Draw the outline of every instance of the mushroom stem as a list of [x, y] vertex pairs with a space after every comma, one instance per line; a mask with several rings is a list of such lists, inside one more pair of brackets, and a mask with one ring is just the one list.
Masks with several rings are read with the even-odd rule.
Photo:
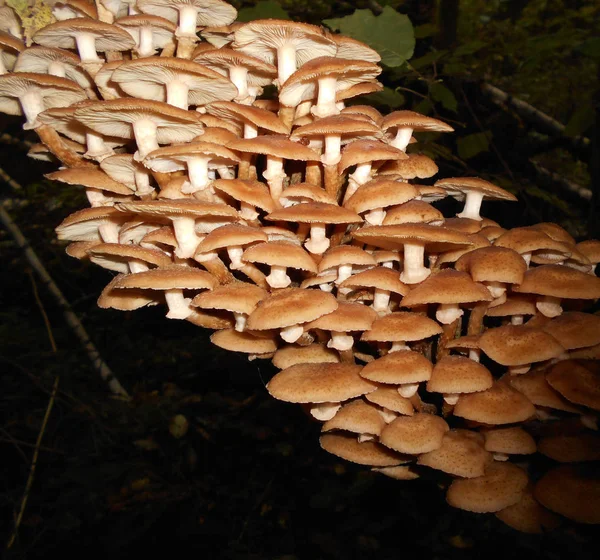
[[281, 87], [285, 82], [297, 69], [296, 56], [296, 49], [294, 45], [290, 43], [286, 43], [277, 49], [277, 54], [278, 76], [279, 86]]
[[27, 121], [23, 126], [23, 130], [30, 130], [36, 127], [36, 121], [37, 117], [44, 109], [44, 103], [42, 97], [37, 89], [30, 89], [23, 95], [19, 99], [25, 116]]
[[403, 270], [400, 276], [401, 281], [408, 284], [416, 284], [421, 282], [427, 278], [430, 275], [431, 271], [424, 266], [424, 244], [412, 243], [406, 243], [404, 246], [404, 263]]
[[409, 127], [398, 127], [397, 133], [395, 137], [391, 142], [392, 146], [405, 152], [408, 145], [412, 136], [413, 129]]
[[291, 281], [289, 277], [286, 272], [287, 267], [283, 266], [272, 265], [270, 274], [266, 278], [269, 285], [274, 288], [285, 288], [290, 285]]
[[82, 62], [103, 62], [101, 58], [98, 56], [95, 45], [95, 38], [93, 35], [85, 33], [76, 33], [75, 39], [79, 55]]
[[189, 258], [193, 257], [199, 241], [195, 231], [195, 218], [184, 216], [179, 217], [173, 217], [172, 220], [174, 232], [178, 245], [175, 251], [176, 256], [180, 258]]
[[445, 304], [441, 303], [436, 312], [436, 318], [440, 323], [450, 325], [456, 320], [464, 314], [463, 310], [459, 308], [458, 304]]
[[133, 122], [133, 130], [138, 150], [137, 154], [133, 158], [139, 161], [143, 159], [152, 151], [159, 148], [156, 135], [157, 129], [155, 122], [149, 119], [140, 119]]
[[91, 159], [96, 159], [100, 160], [113, 154], [113, 150], [107, 147], [101, 135], [90, 130], [86, 131], [86, 144], [87, 150], [84, 156]]
[[145, 26], [139, 28], [139, 42], [136, 49], [139, 57], [142, 58], [153, 56], [156, 52], [153, 46], [153, 35], [151, 27]]
[[182, 289], [173, 289], [171, 290], [165, 290], [165, 299], [169, 310], [166, 317], [172, 319], [185, 319], [191, 315], [193, 311], [189, 306], [191, 300], [183, 297]]
[[318, 80], [318, 98], [316, 106], [312, 107], [311, 111], [313, 115], [321, 118], [333, 115], [339, 114], [335, 101], [337, 79], [334, 77], [324, 77], [319, 79]]
[[181, 3], [183, 4], [176, 5], [179, 10], [179, 24], [176, 33], [177, 37], [196, 37], [197, 16], [198, 10], [194, 5], [188, 5]]
[[377, 288], [374, 290], [373, 309], [379, 313], [389, 313], [389, 304], [391, 293], [389, 290], [385, 290]]
[[560, 304], [560, 298], [549, 296], [542, 296], [536, 303], [536, 308], [546, 317], [553, 318], [562, 315], [562, 308]]
[[272, 198], [277, 205], [280, 205], [279, 198], [283, 191], [283, 181], [286, 176], [283, 169], [283, 158], [268, 155], [267, 158], [267, 164], [266, 169], [263, 173], [263, 177], [267, 180]]
[[308, 251], [313, 254], [322, 254], [329, 248], [330, 242], [326, 235], [326, 228], [325, 224], [311, 224], [310, 233], [310, 237], [304, 244]]
[[51, 75], [64, 78], [66, 75], [64, 64], [60, 62], [56, 61], [52, 61], [48, 66], [48, 74]]
[[476, 220], [481, 221], [482, 219], [479, 213], [484, 194], [480, 192], [474, 191], [470, 191], [466, 193], [465, 205], [463, 211], [456, 215], [460, 218], [467, 218]]
[[336, 349], [341, 352], [346, 351], [351, 349], [354, 343], [354, 340], [352, 336], [346, 334], [346, 332], [338, 331], [331, 331], [332, 338], [327, 343], [327, 347]]
[[234, 66], [229, 69], [229, 78], [231, 82], [235, 85], [238, 90], [238, 95], [236, 98], [236, 100], [244, 101], [248, 96], [248, 83], [247, 85], [248, 68], [241, 66]]
[[210, 184], [208, 166], [210, 158], [199, 156], [188, 160], [187, 162], [188, 174], [190, 181], [182, 186], [181, 192], [185, 194], [192, 194], [201, 190], [203, 190]]
[[410, 398], [417, 392], [419, 387], [419, 383], [406, 383], [399, 386], [397, 390], [400, 395], [406, 398]]
[[175, 80], [167, 83], [166, 87], [167, 93], [166, 102], [171, 105], [186, 110], [188, 109], [188, 97], [189, 89], [188, 85], [183, 82], [178, 80]]

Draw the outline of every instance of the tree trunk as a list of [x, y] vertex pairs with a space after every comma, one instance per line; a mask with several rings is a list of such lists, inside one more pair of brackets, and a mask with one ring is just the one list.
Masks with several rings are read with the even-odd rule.
[[438, 47], [441, 48], [449, 48], [456, 44], [457, 36], [457, 31], [460, 6], [460, 0], [440, 0], [438, 11], [438, 24], [439, 34], [437, 39]]

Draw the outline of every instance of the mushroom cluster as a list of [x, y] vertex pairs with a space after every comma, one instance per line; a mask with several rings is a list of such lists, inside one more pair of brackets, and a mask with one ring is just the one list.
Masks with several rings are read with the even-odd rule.
[[[452, 132], [442, 121], [402, 109], [383, 116], [374, 107], [347, 102], [379, 88], [379, 55], [365, 44], [311, 25], [275, 20], [235, 23], [236, 10], [223, 0], [61, 0], [52, 2], [55, 21], [34, 33], [33, 46], [25, 47], [15, 24], [0, 33], [0, 111], [26, 117], [25, 129], [34, 130], [42, 141], [30, 156], [58, 161], [62, 169], [49, 175], [51, 179], [84, 188], [91, 206], [68, 216], [56, 229], [70, 256], [91, 261], [116, 273], [97, 300], [100, 307], [124, 310], [166, 304], [166, 316], [214, 330], [210, 340], [221, 348], [247, 354], [250, 359], [270, 359], [279, 370], [266, 387], [274, 398], [298, 404], [323, 424], [320, 444], [328, 452], [400, 480], [411, 480], [426, 472], [440, 472], [451, 506], [474, 512], [491, 513], [516, 530], [535, 533], [553, 529], [564, 518], [580, 523], [600, 523], [600, 437], [597, 432], [600, 407], [600, 317], [584, 310], [600, 297], [600, 279], [594, 273], [600, 257], [600, 240], [577, 243], [564, 229], [550, 222], [508, 230], [480, 214], [482, 200], [516, 201], [511, 193], [481, 178], [463, 177], [427, 181], [437, 173], [435, 162], [419, 152], [414, 131]], [[448, 196], [465, 203], [458, 216], [446, 218], [433, 204]]]

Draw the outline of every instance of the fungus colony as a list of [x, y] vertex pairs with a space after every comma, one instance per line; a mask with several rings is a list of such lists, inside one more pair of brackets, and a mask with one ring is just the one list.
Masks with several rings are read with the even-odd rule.
[[[534, 533], [552, 529], [565, 518], [582, 524], [600, 523], [600, 437], [596, 429], [600, 400], [600, 316], [583, 311], [600, 297], [600, 279], [594, 273], [600, 254], [600, 241], [576, 242], [565, 230], [551, 222], [508, 230], [479, 214], [482, 200], [515, 201], [514, 195], [478, 177], [429, 180], [438, 170], [434, 162], [420, 153], [412, 132], [453, 130], [443, 122], [404, 109], [384, 116], [372, 107], [347, 102], [380, 88], [378, 54], [362, 43], [311, 25], [275, 20], [235, 23], [236, 10], [221, 0], [107, 0], [96, 5], [80, 0], [61, 0], [52, 4], [56, 21], [37, 31], [26, 49], [14, 24], [1, 33], [0, 111], [26, 117], [24, 128], [36, 131], [42, 143], [29, 155], [61, 163], [50, 179], [85, 188], [91, 207], [68, 216], [57, 228], [59, 239], [68, 241], [67, 254], [90, 261], [117, 273], [98, 298], [100, 307], [126, 310], [166, 303], [167, 315], [215, 331], [210, 340], [220, 348], [271, 361], [280, 370], [266, 386], [274, 398], [301, 405], [323, 424], [320, 444], [327, 452], [400, 480], [411, 480], [430, 469], [446, 474], [448, 503], [471, 512], [491, 512], [514, 529]], [[446, 196], [465, 202], [463, 211], [447, 219], [432, 204]], [[273, 84], [277, 93], [269, 99], [262, 90]]]

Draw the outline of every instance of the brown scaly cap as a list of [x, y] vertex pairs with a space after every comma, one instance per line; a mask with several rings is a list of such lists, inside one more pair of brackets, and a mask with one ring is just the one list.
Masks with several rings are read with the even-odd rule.
[[211, 182], [211, 187], [223, 193], [240, 202], [259, 208], [264, 211], [271, 212], [276, 208], [268, 189], [263, 183], [253, 180], [229, 179], [218, 179]]
[[432, 392], [457, 394], [470, 393], [482, 391], [492, 388], [493, 378], [490, 372], [486, 367], [479, 363], [464, 357], [458, 356], [446, 356], [437, 362], [434, 368], [430, 379], [427, 384], [427, 391]]
[[146, 13], [155, 14], [170, 20], [177, 22], [181, 8], [188, 6], [193, 7], [197, 9], [196, 18], [196, 26], [223, 26], [231, 24], [236, 18], [237, 12], [235, 8], [226, 2], [219, 0], [137, 0], [137, 6], [142, 12]]
[[214, 48], [193, 54], [194, 61], [215, 69], [226, 70], [235, 67], [240, 67], [248, 69], [247, 79], [249, 85], [264, 86], [271, 84], [273, 80], [277, 75], [277, 69], [274, 65], [240, 51], [229, 48]]
[[359, 373], [363, 366], [348, 364], [320, 363], [322, 364], [299, 364], [286, 368], [274, 376], [267, 385], [267, 389], [274, 398], [288, 402], [305, 403], [315, 403], [340, 402], [366, 394], [375, 390], [378, 386], [360, 377]]
[[[321, 202], [309, 202], [291, 206], [281, 209], [277, 209], [265, 217], [266, 220], [273, 221], [286, 221], [298, 223], [319, 224], [340, 224], [361, 223], [363, 220], [359, 215], [349, 209], [343, 208], [334, 204], [328, 204]], [[286, 192], [284, 189], [284, 196]]]
[[450, 269], [444, 269], [425, 280], [412, 289], [403, 299], [401, 305], [405, 307], [413, 307], [430, 303], [453, 304], [483, 301], [492, 301], [492, 296], [486, 287], [473, 281], [468, 274]]
[[318, 271], [322, 272], [328, 269], [349, 264], [364, 266], [372, 266], [376, 265], [376, 261], [372, 255], [363, 250], [358, 247], [349, 245], [341, 245], [329, 249], [324, 254], [318, 266]]
[[[353, 142], [349, 144], [342, 150], [341, 159], [338, 165], [338, 172], [342, 173], [347, 169], [355, 165], [379, 161], [400, 160], [409, 158], [405, 153], [398, 149], [377, 140], [361, 139]], [[351, 116], [355, 116], [351, 113], [345, 112], [344, 115]]]
[[273, 365], [280, 369], [284, 369], [293, 365], [303, 363], [339, 363], [340, 359], [337, 351], [328, 348], [323, 344], [314, 343], [307, 346], [287, 345], [277, 350], [273, 358]]
[[364, 332], [360, 340], [369, 341], [389, 342], [400, 341], [415, 341], [422, 340], [441, 333], [442, 329], [438, 323], [424, 316], [415, 313], [403, 312], [396, 312], [377, 319], [373, 324], [370, 330]]
[[282, 328], [301, 323], [305, 323], [313, 320], [336, 309], [338, 304], [334, 296], [319, 290], [307, 290], [296, 288], [289, 288], [279, 292], [260, 302], [255, 311], [248, 317], [247, 328], [251, 330], [264, 330]]
[[378, 178], [361, 185], [356, 191], [344, 204], [345, 207], [358, 213], [361, 213], [380, 208], [386, 208], [390, 206], [401, 205], [417, 197], [419, 192], [412, 186], [407, 183], [400, 183], [382, 178]]
[[544, 506], [551, 510], [577, 522], [588, 524], [600, 524], [600, 480], [596, 468], [579, 465], [564, 465], [553, 469], [546, 473], [537, 483], [534, 489], [534, 497]]
[[277, 345], [273, 338], [256, 337], [247, 332], [239, 332], [233, 329], [224, 329], [213, 333], [210, 338], [212, 343], [221, 348], [231, 351], [257, 355], [266, 354], [271, 354], [276, 351]]
[[546, 377], [547, 382], [557, 391], [568, 400], [573, 403], [585, 406], [594, 410], [600, 411], [600, 372], [595, 361], [577, 360], [566, 360], [556, 363], [550, 370]]
[[381, 58], [378, 52], [359, 41], [350, 37], [340, 34], [335, 33], [326, 35], [336, 43], [337, 51], [336, 56], [347, 59], [369, 61], [375, 63], [380, 62]]
[[558, 462], [565, 463], [596, 461], [600, 460], [600, 436], [595, 433], [582, 433], [578, 434], [568, 434], [542, 437], [538, 444], [538, 449], [540, 453]]
[[600, 316], [588, 313], [574, 311], [572, 312], [566, 312], [552, 320], [543, 326], [543, 330], [553, 336], [565, 349], [570, 350], [593, 346], [600, 344]]
[[560, 518], [552, 513], [541, 505], [534, 497], [532, 493], [532, 488], [528, 488], [523, 494], [520, 500], [515, 504], [496, 512], [495, 516], [505, 524], [518, 531], [531, 534], [544, 534], [557, 528], [561, 522]]
[[[160, 267], [166, 267], [172, 264], [171, 258], [163, 252], [159, 250], [146, 248], [131, 244], [103, 243], [98, 244], [94, 244], [88, 251], [91, 261], [103, 267], [124, 272], [129, 272], [127, 263], [131, 261], [139, 261]], [[121, 268], [115, 268], [114, 262], [121, 263]]]
[[97, 301], [98, 308], [106, 309], [110, 308], [123, 311], [131, 311], [149, 305], [154, 305], [159, 303], [158, 299], [154, 297], [152, 293], [145, 290], [137, 289], [123, 290], [115, 289], [116, 284], [122, 280], [126, 275], [120, 274], [113, 278], [107, 286], [103, 290]]
[[288, 202], [321, 202], [321, 203], [337, 205], [337, 203], [335, 199], [323, 189], [311, 184], [303, 182], [288, 186], [285, 189], [280, 197], [280, 201], [285, 207], [289, 205]]
[[399, 414], [410, 416], [414, 414], [414, 409], [411, 400], [400, 395], [396, 387], [392, 386], [385, 386], [381, 385], [373, 392], [364, 396], [369, 401], [389, 411]]
[[317, 265], [311, 257], [305, 250], [295, 244], [284, 241], [270, 241], [256, 244], [245, 250], [241, 260], [249, 262], [266, 264], [270, 266], [278, 266], [294, 268], [315, 273], [317, 272]]
[[217, 228], [210, 232], [200, 243], [197, 248], [196, 253], [203, 253], [211, 251], [215, 251], [227, 247], [248, 245], [252, 243], [266, 242], [267, 238], [266, 234], [259, 229], [241, 224], [235, 223], [231, 223]]
[[528, 270], [524, 276], [523, 282], [518, 286], [513, 287], [513, 291], [521, 293], [533, 293], [548, 296], [573, 299], [600, 299], [600, 278], [563, 265], [542, 265]]
[[329, 331], [338, 331], [342, 332], [353, 331], [363, 331], [370, 328], [377, 317], [377, 313], [374, 310], [359, 303], [339, 302], [337, 309], [316, 319], [305, 326], [306, 329], [319, 329]]
[[[379, 125], [383, 119], [382, 115], [375, 107], [368, 105], [354, 105], [343, 108], [340, 114], [351, 115], [357, 115], [366, 116], [370, 118], [374, 123]], [[405, 158], [399, 157], [403, 160]]]
[[284, 123], [274, 114], [267, 110], [255, 107], [227, 101], [215, 101], [207, 106], [207, 110], [209, 114], [217, 116], [226, 120], [231, 120], [238, 121], [242, 123], [247, 122], [255, 126], [260, 129], [264, 129], [277, 134], [287, 135], [288, 130]]
[[269, 296], [268, 292], [256, 285], [237, 281], [230, 284], [216, 287], [210, 291], [204, 292], [194, 297], [191, 303], [192, 306], [199, 307], [205, 309], [223, 309], [228, 311], [249, 314], [254, 310], [259, 302]]
[[505, 232], [495, 240], [494, 245], [512, 249], [521, 254], [530, 253], [538, 251], [544, 254], [553, 254], [559, 257], [567, 258], [570, 254], [570, 248], [562, 242], [553, 239], [540, 230], [525, 227], [514, 228]]
[[119, 203], [118, 210], [137, 213], [168, 217], [181, 216], [197, 217], [197, 219], [214, 217], [223, 218], [228, 218], [232, 220], [237, 218], [237, 212], [232, 208], [221, 204], [204, 202], [188, 199], [174, 200], [138, 201]]
[[379, 128], [376, 124], [360, 119], [342, 115], [335, 115], [321, 118], [313, 122], [299, 127], [294, 130], [290, 137], [292, 140], [296, 140], [307, 137], [322, 137], [326, 135], [341, 135], [343, 144], [346, 139], [362, 137], [372, 137], [376, 138], [381, 136], [381, 132]]
[[283, 135], [265, 135], [254, 138], [241, 139], [231, 142], [228, 147], [232, 150], [246, 153], [270, 155], [288, 160], [307, 161], [319, 161], [319, 155], [311, 149], [297, 142], [293, 142]]
[[129, 288], [162, 290], [179, 289], [211, 289], [217, 286], [217, 280], [207, 272], [199, 269], [186, 266], [172, 265], [168, 267], [152, 269], [147, 271], [130, 274], [123, 276], [115, 285], [116, 288]]
[[486, 513], [499, 511], [519, 501], [528, 483], [528, 475], [524, 470], [511, 463], [499, 462], [493, 462], [487, 466], [484, 476], [470, 479], [458, 479], [453, 481], [448, 490], [446, 497], [447, 501], [451, 506], [468, 511], [479, 513]]
[[344, 404], [334, 417], [323, 425], [322, 432], [327, 432], [336, 429], [361, 434], [379, 435], [386, 424], [377, 408], [361, 399], [357, 399]]
[[383, 445], [401, 453], [412, 454], [418, 454], [430, 452], [440, 447], [445, 433], [449, 430], [449, 426], [441, 417], [424, 413], [417, 413], [411, 416], [401, 416], [395, 419], [383, 429], [380, 435], [380, 441]]
[[468, 272], [475, 282], [500, 282], [512, 284], [521, 284], [524, 275], [527, 269], [527, 265], [520, 255], [516, 251], [506, 248], [494, 246], [492, 247], [482, 247], [469, 252], [462, 256], [456, 261], [455, 270]]
[[508, 383], [513, 387], [528, 398], [535, 406], [553, 409], [577, 414], [581, 411], [550, 386], [546, 379], [547, 370], [539, 369], [527, 373], [526, 375], [508, 376]]
[[492, 360], [506, 366], [516, 366], [553, 359], [562, 354], [564, 349], [557, 340], [540, 329], [533, 328], [525, 325], [506, 325], [501, 327], [491, 328], [485, 331], [479, 339], [479, 346]]
[[358, 442], [355, 434], [336, 434], [323, 434], [320, 438], [320, 445], [325, 451], [351, 462], [363, 465], [383, 467], [388, 466], [394, 466], [406, 461], [405, 458], [398, 454], [373, 441]]
[[417, 179], [423, 179], [433, 177], [438, 171], [438, 167], [432, 159], [422, 154], [411, 153], [405, 158], [396, 158], [396, 161], [391, 161], [383, 165], [377, 172], [382, 175], [398, 175], [406, 180]]
[[507, 455], [526, 455], [535, 453], [537, 448], [536, 443], [533, 437], [520, 426], [492, 429], [484, 431], [485, 441], [485, 449], [490, 452], [499, 453]]
[[499, 200], [516, 201], [517, 199], [513, 194], [489, 182], [477, 177], [460, 177], [456, 178], [446, 178], [436, 181], [434, 186], [443, 188], [448, 191], [451, 196], [458, 197], [462, 196], [471, 191], [479, 192], [487, 199]]
[[398, 273], [396, 270], [381, 266], [377, 266], [354, 274], [339, 284], [339, 288], [348, 288], [353, 289], [366, 287], [371, 288], [375, 288], [385, 290], [403, 295], [409, 292], [409, 287], [400, 281]]
[[590, 262], [595, 265], [600, 261], [600, 240], [592, 239], [579, 242], [576, 247], [583, 255], [587, 257]]
[[107, 174], [100, 170], [96, 169], [68, 168], [44, 175], [48, 179], [57, 181], [71, 185], [78, 185], [89, 188], [97, 189], [121, 195], [129, 195], [133, 194], [130, 188], [110, 178]]
[[462, 395], [459, 399], [454, 409], [453, 415], [481, 423], [494, 425], [507, 424], [525, 421], [535, 414], [535, 409], [532, 403], [523, 395], [505, 382], [496, 381], [491, 388], [484, 391]]
[[453, 429], [444, 434], [441, 445], [438, 449], [425, 453], [419, 456], [417, 463], [456, 476], [464, 478], [473, 478], [483, 476], [486, 468], [493, 460], [491, 453], [485, 450], [483, 444], [484, 439], [479, 433], [461, 429]]
[[382, 225], [395, 225], [409, 223], [421, 223], [430, 224], [438, 226], [444, 224], [444, 217], [441, 211], [425, 201], [413, 199], [401, 205], [387, 209], [385, 218]]
[[371, 362], [366, 364], [361, 372], [361, 376], [371, 381], [386, 384], [391, 384], [395, 385], [407, 383], [417, 383], [429, 380], [432, 372], [433, 366], [430, 361], [421, 354], [407, 350], [403, 350], [390, 353]]
[[85, 208], [71, 214], [60, 223], [55, 230], [59, 240], [82, 241], [101, 240], [98, 230], [99, 225], [109, 222], [122, 223], [126, 221], [127, 216], [123, 215], [114, 207], [97, 207], [93, 208]]
[[416, 131], [425, 131], [452, 132], [454, 129], [449, 125], [439, 120], [408, 110], [401, 110], [390, 113], [384, 117], [382, 129], [386, 131], [393, 128], [404, 127], [409, 127]]

